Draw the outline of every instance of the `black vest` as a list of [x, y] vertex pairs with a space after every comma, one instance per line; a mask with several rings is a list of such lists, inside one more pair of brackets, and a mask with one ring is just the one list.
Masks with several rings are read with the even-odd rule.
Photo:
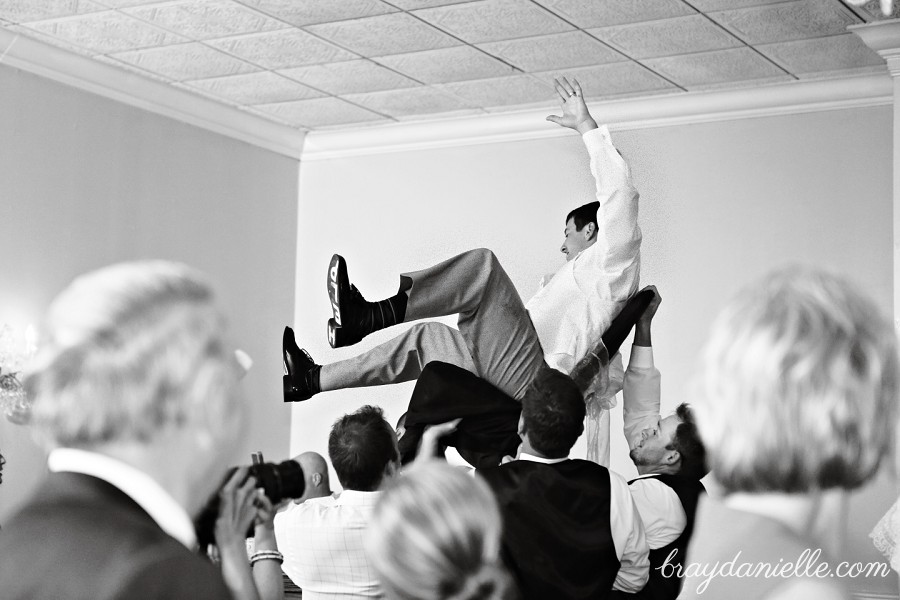
[[523, 600], [595, 600], [608, 598], [620, 566], [613, 541], [610, 524], [610, 478], [606, 468], [585, 460], [568, 460], [554, 465], [518, 460], [504, 465], [477, 471], [495, 492], [504, 521], [503, 555], [508, 569], [519, 585]]
[[[665, 570], [666, 574], [682, 572], [687, 547], [693, 532], [696, 512], [699, 497], [706, 492], [704, 487], [698, 480], [670, 474], [657, 474], [643, 479], [653, 478], [668, 486], [676, 493], [683, 507], [686, 517], [685, 527], [680, 536], [664, 547], [651, 550], [649, 555], [650, 565], [650, 574], [648, 582], [642, 590], [635, 594], [624, 594], [616, 597], [645, 600], [674, 600], [680, 592], [682, 582], [680, 577], [666, 577], [660, 567], [666, 562], [668, 557], [672, 555]], [[637, 480], [631, 480], [630, 484]]]

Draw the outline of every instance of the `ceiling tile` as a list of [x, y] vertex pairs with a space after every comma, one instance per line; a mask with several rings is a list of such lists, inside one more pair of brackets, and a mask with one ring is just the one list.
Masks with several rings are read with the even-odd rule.
[[537, 71], [558, 70], [574, 67], [601, 64], [626, 60], [626, 58], [589, 35], [581, 31], [574, 31], [564, 33], [479, 44], [478, 47], [493, 55], [501, 58], [513, 65], [529, 72]]
[[833, 35], [845, 33], [847, 26], [859, 21], [839, 2], [824, 2], [820, 0], [800, 0], [798, 1], [709, 13], [710, 17], [723, 25], [748, 44], [768, 43]]
[[456, 47], [374, 58], [378, 62], [418, 81], [430, 84], [494, 77], [513, 74], [515, 69], [471, 46], [458, 46]]
[[142, 22], [136, 19], [118, 12], [107, 11], [54, 20], [31, 23], [28, 27], [49, 36], [57, 38], [99, 54], [107, 54], [129, 50], [174, 44], [189, 41], [180, 36]]
[[390, 0], [392, 4], [404, 10], [413, 10], [441, 6], [476, 1], [481, 1], [479, 0]]
[[551, 86], [527, 75], [517, 75], [508, 77], [443, 84], [434, 86], [438, 89], [448, 91], [461, 97], [473, 105], [487, 108], [505, 106], [541, 103], [552, 104], [556, 98], [556, 94]]
[[431, 87], [420, 87], [400, 90], [387, 91], [364, 94], [353, 94], [345, 96], [348, 100], [384, 114], [397, 118], [427, 114], [444, 113], [472, 108], [459, 99], [453, 96]]
[[682, 54], [734, 47], [743, 46], [742, 42], [702, 15], [697, 14], [683, 17], [620, 26], [592, 29], [589, 32], [628, 56], [637, 59]]
[[357, 60], [302, 67], [280, 71], [280, 74], [326, 92], [337, 95], [394, 89], [418, 86], [420, 83], [366, 59]]
[[276, 69], [346, 60], [357, 58], [355, 55], [305, 32], [297, 29], [291, 29], [212, 40], [206, 42], [210, 45], [268, 69]]
[[415, 11], [413, 14], [470, 43], [477, 43], [555, 33], [571, 30], [573, 27], [529, 0], [481, 0], [483, 1], [459, 4]]
[[255, 110], [275, 115], [289, 122], [308, 128], [354, 123], [360, 123], [386, 120], [383, 116], [337, 98], [326, 98], [257, 105]]
[[125, 9], [126, 13], [192, 39], [200, 40], [247, 33], [252, 33], [286, 28], [288, 25], [250, 10], [234, 2], [222, 0], [211, 2], [207, 0], [191, 0], [189, 1]]
[[105, 10], [104, 6], [90, 0], [1, 0], [0, 5], [0, 18], [11, 23], [24, 23], [98, 11]]
[[364, 56], [376, 56], [448, 47], [461, 44], [458, 41], [407, 13], [396, 13], [380, 16], [316, 25], [306, 28], [312, 32]]
[[325, 94], [269, 71], [184, 82], [186, 86], [228, 99], [239, 104], [262, 104], [323, 97]]
[[109, 56], [103, 55], [95, 55], [93, 59], [117, 68], [122, 71], [126, 71], [144, 77], [169, 84], [174, 84], [171, 78], [143, 69], [132, 64], [126, 63]]
[[799, 75], [806, 75], [885, 65], [885, 61], [861, 41], [858, 36], [849, 33], [844, 35], [761, 45], [757, 46], [757, 50], [770, 58], [792, 73]]
[[607, 26], [683, 16], [696, 13], [681, 0], [534, 0], [579, 27], [584, 28]]
[[[9, 31], [22, 35], [22, 36], [37, 40], [47, 44], [68, 50], [75, 53], [93, 57], [95, 53], [87, 49], [60, 38], [54, 37], [32, 29], [27, 25], [3, 25], [3, 27]], [[0, 54], [5, 53], [5, 49], [0, 49]]]
[[586, 97], [591, 98], [597, 98], [642, 92], [656, 92], [669, 89], [678, 90], [673, 85], [634, 61], [629, 61], [567, 70], [565, 73], [555, 72], [536, 73], [535, 75], [551, 86], [554, 78], [563, 75], [571, 79], [577, 79], [580, 83]]
[[178, 81], [205, 78], [250, 72], [256, 70], [252, 65], [199, 43], [194, 42], [185, 44], [120, 53], [110, 55], [119, 60]]
[[158, 4], [170, 0], [93, 0], [110, 8], [118, 9], [151, 4]]
[[302, 26], [379, 15], [397, 11], [397, 9], [379, 0], [237, 0], [242, 3], [297, 26]]
[[704, 12], [742, 8], [771, 4], [789, 2], [794, 0], [691, 0], [691, 4], [698, 10]]
[[753, 80], [770, 80], [793, 79], [779, 68], [750, 48], [739, 48], [686, 55], [649, 59], [642, 61], [649, 67], [688, 89], [733, 82]]

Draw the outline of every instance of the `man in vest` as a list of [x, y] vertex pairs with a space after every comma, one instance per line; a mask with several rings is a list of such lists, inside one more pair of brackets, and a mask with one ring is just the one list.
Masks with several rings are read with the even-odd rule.
[[690, 407], [686, 404], [679, 405], [674, 413], [664, 418], [660, 417], [660, 373], [654, 366], [651, 344], [651, 322], [661, 302], [661, 297], [654, 286], [648, 286], [654, 293], [654, 297], [636, 325], [631, 357], [625, 375], [623, 392], [624, 406], [624, 432], [630, 448], [630, 456], [640, 476], [628, 483], [643, 523], [650, 552], [650, 578], [643, 590], [636, 595], [616, 594], [617, 598], [675, 599], [680, 591], [681, 580], [673, 574], [682, 570], [675, 568], [683, 563], [687, 546], [692, 533], [698, 497], [706, 492], [699, 480], [707, 473], [704, 447], [699, 438]]
[[523, 396], [519, 425], [522, 447], [518, 460], [477, 471], [495, 492], [504, 520], [503, 557], [510, 572], [517, 580], [524, 600], [553, 598], [561, 600], [608, 599], [613, 589], [637, 593], [648, 579], [648, 548], [641, 519], [627, 485], [622, 477], [593, 462], [568, 457], [571, 448], [582, 432], [586, 409], [580, 390], [571, 378], [553, 369], [545, 368], [539, 372]]

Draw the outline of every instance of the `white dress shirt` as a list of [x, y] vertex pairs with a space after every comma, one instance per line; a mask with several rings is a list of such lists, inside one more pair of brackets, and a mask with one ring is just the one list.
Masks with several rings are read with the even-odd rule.
[[[660, 418], [661, 386], [660, 371], [654, 366], [652, 347], [632, 345], [630, 360], [624, 378], [623, 396], [624, 410], [624, 431], [630, 449], [637, 445], [645, 428], [657, 426]], [[633, 481], [629, 486], [644, 525], [648, 544], [651, 549], [661, 548], [679, 537], [687, 524], [687, 518], [680, 500], [673, 489], [649, 475], [644, 475]]]
[[[625, 592], [637, 592], [643, 588], [649, 577], [649, 551], [642, 522], [626, 481], [616, 473], [609, 471], [610, 481], [610, 522], [612, 539], [620, 565], [613, 588]], [[518, 460], [550, 464], [554, 464], [569, 460], [569, 458], [550, 459], [529, 454], [522, 452]]]
[[637, 224], [638, 208], [638, 194], [632, 183], [628, 166], [612, 144], [607, 127], [602, 126], [583, 134], [583, 140], [589, 154], [591, 171], [596, 181], [596, 196], [600, 204], [597, 213], [598, 230], [597, 241], [562, 266], [526, 305], [544, 351], [544, 358], [548, 365], [569, 374], [577, 362], [599, 341], [612, 319], [637, 290], [639, 281], [641, 232]]
[[274, 524], [277, 544], [284, 557], [283, 570], [303, 591], [304, 600], [333, 599], [382, 598], [377, 577], [364, 552], [363, 539], [380, 492], [365, 492], [346, 490], [328, 497], [309, 499], [300, 504], [292, 504], [276, 515]]
[[120, 490], [133, 500], [169, 535], [177, 540], [193, 552], [197, 547], [196, 536], [192, 520], [182, 506], [150, 476], [130, 465], [105, 455], [78, 449], [66, 448], [58, 448], [51, 451], [48, 457], [48, 467], [51, 472], [66, 472], [83, 474], [103, 480]]

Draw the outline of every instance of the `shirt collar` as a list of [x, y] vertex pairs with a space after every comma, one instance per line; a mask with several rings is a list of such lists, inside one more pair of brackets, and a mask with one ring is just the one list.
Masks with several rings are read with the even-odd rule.
[[83, 474], [103, 480], [117, 488], [128, 496], [142, 508], [159, 526], [165, 532], [191, 550], [197, 549], [197, 541], [193, 523], [185, 510], [149, 475], [125, 463], [105, 455], [73, 448], [58, 448], [51, 451], [48, 457], [48, 466], [51, 472], [67, 472]]
[[546, 464], [555, 464], [563, 462], [569, 460], [569, 457], [557, 458], [551, 458], [541, 457], [529, 454], [524, 452], [520, 453], [519, 460], [522, 460]]
[[344, 489], [338, 494], [335, 495], [335, 501], [337, 504], [356, 505], [365, 505], [372, 504], [376, 501], [380, 494], [380, 491], [361, 491]]

